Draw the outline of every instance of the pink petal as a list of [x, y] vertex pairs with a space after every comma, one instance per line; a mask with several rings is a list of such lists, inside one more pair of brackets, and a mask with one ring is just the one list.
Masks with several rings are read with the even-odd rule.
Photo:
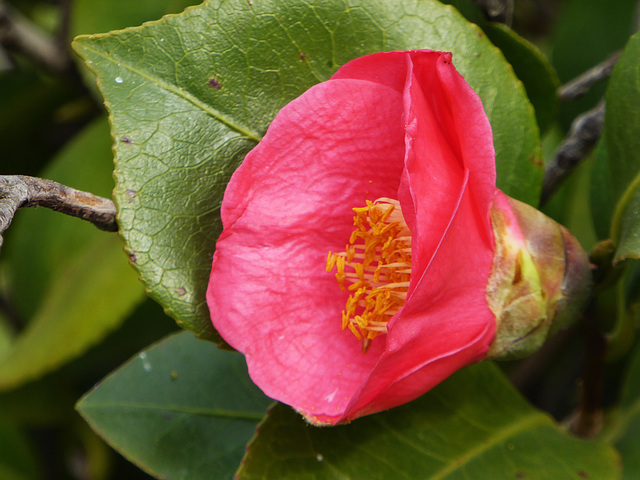
[[223, 203], [222, 218], [225, 229], [218, 242], [207, 297], [214, 324], [222, 336], [235, 348], [246, 355], [252, 380], [268, 395], [292, 405], [309, 416], [340, 416], [376, 361], [380, 351], [362, 355], [358, 341], [349, 333], [341, 331], [341, 313], [348, 294], [339, 290], [333, 274], [324, 272], [328, 251], [343, 251], [352, 230], [352, 207], [364, 205], [367, 199], [396, 195], [403, 163], [402, 97], [395, 90], [362, 80], [340, 80], [320, 84], [283, 108], [270, 127], [264, 139], [246, 158], [228, 185]]

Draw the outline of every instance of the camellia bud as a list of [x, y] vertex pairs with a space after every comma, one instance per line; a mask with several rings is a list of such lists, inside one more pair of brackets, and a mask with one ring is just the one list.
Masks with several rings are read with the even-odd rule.
[[592, 282], [588, 257], [576, 239], [563, 227], [534, 208], [504, 195], [497, 195], [491, 210], [491, 220], [496, 244], [494, 260], [487, 288], [487, 301], [496, 318], [496, 336], [486, 358], [513, 359], [526, 356], [538, 350], [549, 336], [575, 319], [587, 302]]

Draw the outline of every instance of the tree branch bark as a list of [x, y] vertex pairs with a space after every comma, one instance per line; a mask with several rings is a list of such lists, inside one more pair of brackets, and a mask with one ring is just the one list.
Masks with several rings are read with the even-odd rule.
[[113, 201], [105, 198], [71, 188], [49, 180], [26, 176], [0, 176], [0, 245], [2, 245], [2, 234], [9, 226], [17, 210], [21, 208], [41, 206], [91, 222], [99, 229], [107, 231], [117, 231], [117, 225], [115, 217], [116, 211]]
[[561, 87], [558, 91], [558, 96], [561, 102], [567, 102], [578, 98], [587, 93], [592, 86], [610, 76], [613, 69], [621, 53], [616, 51], [605, 60]]
[[566, 178], [590, 153], [597, 143], [601, 135], [604, 122], [605, 110], [605, 104], [604, 99], [594, 108], [577, 117], [572, 124], [569, 132], [546, 168], [541, 196], [541, 204], [545, 204], [552, 195]]

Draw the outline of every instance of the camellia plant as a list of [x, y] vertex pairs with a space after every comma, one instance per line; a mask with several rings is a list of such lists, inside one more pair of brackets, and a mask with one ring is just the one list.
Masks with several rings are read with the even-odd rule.
[[[45, 170], [34, 176], [27, 162], [0, 179], [0, 228], [5, 232], [0, 300], [0, 403], [6, 413], [0, 422], [0, 477], [31, 480], [59, 468], [75, 478], [250, 479], [566, 479], [631, 479], [640, 476], [637, 434], [640, 364], [635, 333], [640, 303], [638, 186], [640, 175], [640, 39], [629, 22], [637, 2], [611, 5], [593, 0], [567, 0], [552, 14], [538, 2], [406, 0], [210, 0], [177, 13], [190, 2], [142, 2], [145, 17], [119, 18], [114, 1], [105, 12], [88, 0], [61, 7], [76, 56], [74, 61], [12, 8], [0, 3], [0, 59], [7, 87], [30, 99], [29, 83], [10, 76], [35, 66], [48, 74], [33, 85], [51, 88], [51, 110], [80, 124]], [[32, 444], [46, 445], [50, 434], [76, 440], [55, 449], [70, 467], [49, 464]], [[584, 43], [604, 17], [612, 31], [591, 50]], [[42, 206], [88, 220], [99, 228], [44, 210], [15, 212], [27, 206]], [[47, 156], [25, 142], [25, 158]], [[124, 28], [172, 11], [177, 12], [139, 26]], [[140, 469], [129, 467], [103, 441]], [[109, 199], [111, 171], [116, 184]]]

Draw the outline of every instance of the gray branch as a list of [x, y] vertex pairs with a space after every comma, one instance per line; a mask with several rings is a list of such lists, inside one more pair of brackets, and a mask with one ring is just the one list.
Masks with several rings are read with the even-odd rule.
[[107, 231], [118, 231], [115, 217], [116, 211], [113, 201], [65, 186], [49, 180], [26, 176], [0, 176], [0, 245], [2, 245], [2, 234], [9, 226], [17, 210], [21, 208], [41, 206], [91, 222], [99, 229]]
[[541, 204], [545, 203], [572, 171], [588, 156], [599, 140], [603, 128], [605, 112], [605, 102], [601, 101], [597, 106], [577, 117], [572, 124], [569, 132], [546, 168], [541, 196]]
[[567, 102], [579, 98], [588, 92], [591, 87], [606, 78], [610, 76], [613, 69], [619, 57], [621, 52], [615, 52], [604, 61], [587, 71], [561, 87], [558, 91], [558, 96], [561, 102]]

